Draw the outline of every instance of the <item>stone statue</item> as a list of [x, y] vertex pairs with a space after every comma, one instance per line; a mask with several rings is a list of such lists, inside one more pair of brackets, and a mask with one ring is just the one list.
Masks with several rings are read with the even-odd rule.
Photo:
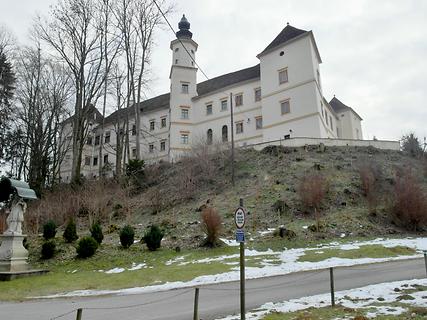
[[10, 212], [6, 220], [8, 227], [6, 231], [3, 233], [6, 235], [22, 235], [22, 224], [24, 220], [24, 214], [26, 210], [27, 206], [23, 199], [19, 197], [15, 197], [12, 202]]

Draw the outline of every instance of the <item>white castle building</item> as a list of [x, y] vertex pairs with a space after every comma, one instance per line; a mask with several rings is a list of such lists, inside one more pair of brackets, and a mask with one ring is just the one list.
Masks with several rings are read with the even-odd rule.
[[[138, 129], [141, 136], [141, 157], [149, 162], [162, 160], [171, 161], [188, 151], [196, 144], [229, 143], [231, 135], [230, 102], [232, 102], [234, 113], [233, 125], [235, 144], [239, 146], [297, 137], [343, 139], [362, 139], [361, 118], [352, 108], [345, 105], [335, 97], [329, 101], [323, 96], [319, 66], [322, 62], [313, 32], [298, 29], [288, 24], [268, 46], [258, 54], [259, 64], [251, 67], [216, 77], [203, 82], [197, 83], [198, 70], [195, 63], [198, 45], [193, 39], [188, 20], [183, 16], [178, 25], [179, 30], [170, 45], [172, 53], [172, 63], [170, 73], [170, 92], [139, 103], [141, 128], [135, 128], [135, 106], [117, 111], [104, 119], [104, 145], [101, 160], [99, 156], [101, 126], [95, 126], [89, 136], [82, 156], [82, 175], [89, 177], [97, 177], [99, 162], [112, 164], [114, 169], [117, 133], [117, 121], [127, 115], [130, 119], [130, 140], [131, 158], [136, 155], [135, 134]], [[71, 156], [69, 152], [61, 168], [61, 177], [65, 182], [71, 178]], [[94, 123], [101, 123], [102, 115], [95, 110], [91, 116]], [[64, 135], [71, 134], [71, 121], [64, 121]]]

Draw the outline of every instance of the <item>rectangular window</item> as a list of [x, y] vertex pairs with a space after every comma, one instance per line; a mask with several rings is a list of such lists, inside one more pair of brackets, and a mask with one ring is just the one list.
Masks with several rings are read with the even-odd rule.
[[100, 144], [100, 136], [98, 135], [99, 136], [95, 136], [95, 146]]
[[228, 108], [228, 100], [221, 100], [221, 111], [226, 111]]
[[206, 105], [206, 114], [208, 115], [212, 115], [213, 113], [212, 104], [208, 104], [210, 105]]
[[255, 88], [255, 101], [258, 102], [256, 101], [261, 101], [261, 88], [257, 88], [256, 90]]
[[290, 101], [288, 100], [286, 100], [281, 102], [281, 112], [282, 116], [284, 114], [290, 113]]
[[97, 166], [98, 164], [98, 157], [94, 157], [93, 160], [93, 166]]
[[331, 115], [330, 117], [330, 124], [332, 131], [333, 129], [333, 123]]
[[132, 126], [132, 136], [135, 136], [136, 134], [136, 126], [134, 123]]
[[187, 134], [181, 134], [181, 144], [188, 144], [189, 140], [189, 135]]
[[108, 162], [108, 154], [106, 154], [105, 156], [104, 154], [103, 161], [104, 159], [104, 164], [107, 164]]
[[243, 104], [243, 94], [239, 94], [235, 96], [235, 106], [242, 106]]
[[166, 141], [161, 141], [160, 144], [160, 151], [165, 151], [166, 149]]
[[183, 82], [181, 89], [181, 93], [186, 94], [190, 93], [189, 92], [189, 85], [184, 83]]
[[92, 137], [93, 136], [88, 136], [87, 139], [86, 144], [88, 145], [92, 145], [93, 142], [91, 141], [93, 140]]
[[91, 157], [90, 156], [86, 156], [85, 159], [85, 164], [86, 166], [90, 166], [91, 162]]
[[262, 123], [262, 117], [258, 117], [254, 120], [256, 120], [256, 128], [257, 130], [262, 129], [263, 124]]
[[287, 83], [288, 81], [288, 72], [287, 68], [285, 69], [279, 70], [279, 84]]
[[135, 158], [136, 158], [137, 152], [136, 148], [132, 148], [132, 157]]
[[155, 120], [150, 120], [150, 131], [154, 131], [155, 129]]
[[189, 110], [187, 109], [181, 109], [181, 119], [189, 119]]
[[153, 153], [154, 151], [154, 144], [149, 144], [149, 153]]
[[243, 133], [243, 121], [241, 122], [237, 122], [236, 125], [236, 134], [240, 134]]
[[161, 128], [165, 128], [166, 126], [166, 117], [162, 118], [161, 119]]
[[106, 131], [105, 134], [105, 140], [104, 138], [105, 143], [109, 143], [110, 141], [110, 134], [111, 136], [110, 131]]

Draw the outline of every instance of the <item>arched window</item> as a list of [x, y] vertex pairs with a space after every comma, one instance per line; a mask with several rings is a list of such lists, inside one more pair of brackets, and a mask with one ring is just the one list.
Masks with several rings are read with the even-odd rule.
[[228, 129], [227, 125], [224, 125], [222, 128], [222, 140], [223, 142], [227, 142], [228, 140]]
[[213, 140], [213, 134], [212, 129], [208, 129], [207, 132], [207, 143], [208, 145], [212, 144]]

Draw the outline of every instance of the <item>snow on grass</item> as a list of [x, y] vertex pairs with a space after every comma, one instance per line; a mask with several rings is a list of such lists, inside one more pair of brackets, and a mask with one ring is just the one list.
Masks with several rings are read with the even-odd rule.
[[[427, 279], [416, 279], [414, 280], [399, 281], [366, 286], [360, 288], [336, 292], [336, 303], [348, 308], [355, 309], [367, 309], [366, 317], [373, 318], [382, 315], [391, 315], [398, 316], [408, 310], [404, 307], [388, 305], [399, 301], [404, 304], [410, 306], [414, 306], [425, 307], [427, 303], [426, 294], [427, 296], [427, 289], [409, 294], [415, 299], [409, 300], [400, 300], [399, 298], [405, 290], [412, 289], [416, 289], [420, 285], [427, 286]], [[293, 312], [313, 307], [318, 308], [330, 306], [330, 294], [327, 293], [276, 303], [269, 302], [247, 314], [247, 320], [257, 320], [272, 312], [283, 312], [281, 313]], [[241, 316], [228, 316], [220, 320], [238, 320]], [[382, 305], [378, 305], [380, 300]]]
[[232, 247], [235, 246], [239, 246], [240, 244], [235, 240], [234, 239], [230, 240], [223, 238], [221, 238], [219, 239], [227, 245]]
[[113, 274], [120, 273], [125, 271], [125, 268], [121, 268], [118, 267], [105, 271], [106, 274]]
[[[314, 270], [333, 267], [339, 267], [399, 260], [422, 257], [422, 250], [427, 247], [427, 239], [420, 238], [385, 239], [379, 238], [378, 239], [367, 241], [356, 241], [351, 243], [343, 244], [336, 242], [321, 245], [311, 248], [303, 248], [285, 249], [280, 252], [275, 252], [270, 249], [266, 251], [259, 251], [246, 249], [245, 252], [246, 257], [265, 257], [258, 267], [247, 267], [245, 271], [247, 279], [251, 279], [272, 276], [283, 275], [296, 272]], [[82, 290], [62, 293], [43, 297], [44, 298], [50, 298], [80, 296], [91, 296], [109, 294], [136, 294], [148, 292], [166, 290], [224, 282], [238, 281], [240, 276], [239, 268], [236, 264], [230, 271], [219, 274], [198, 276], [192, 280], [185, 282], [173, 282], [149, 286], [115, 290]], [[342, 258], [329, 258], [325, 260], [313, 262], [307, 261], [297, 261], [308, 251], [313, 250], [317, 251], [325, 249], [337, 249], [348, 250], [360, 248], [361, 246], [374, 244], [381, 245], [385, 247], [407, 246], [420, 252], [414, 255], [379, 258], [360, 258], [356, 259]], [[235, 262], [230, 260], [238, 258], [239, 254], [232, 254], [190, 261], [185, 261], [185, 255], [173, 259], [166, 262], [166, 265], [176, 264], [183, 266], [190, 264], [204, 264], [214, 262]], [[275, 259], [273, 264], [271, 259]]]
[[274, 228], [268, 228], [267, 230], [263, 231], [258, 231], [259, 235], [263, 236], [269, 234], [273, 233], [276, 229]]
[[121, 273], [127, 270], [128, 271], [134, 271], [149, 267], [145, 264], [147, 263], [141, 263], [137, 264], [134, 262], [133, 262], [131, 267], [129, 268], [116, 267], [106, 271], [102, 270], [98, 270], [99, 272], [103, 272], [107, 274], [116, 274]]

